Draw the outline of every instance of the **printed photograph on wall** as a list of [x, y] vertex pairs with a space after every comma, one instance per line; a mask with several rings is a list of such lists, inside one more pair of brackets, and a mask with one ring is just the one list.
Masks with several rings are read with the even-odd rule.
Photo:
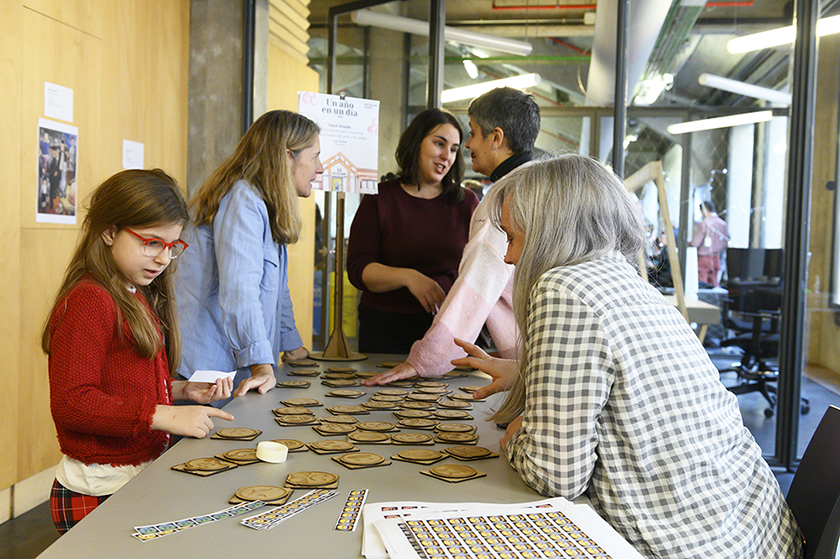
[[36, 222], [76, 224], [76, 191], [78, 160], [78, 128], [64, 124], [39, 118], [38, 125], [38, 171]]

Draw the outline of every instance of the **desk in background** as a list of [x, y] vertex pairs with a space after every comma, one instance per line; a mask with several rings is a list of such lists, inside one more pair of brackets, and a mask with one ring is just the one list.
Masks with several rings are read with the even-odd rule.
[[[708, 326], [720, 323], [721, 319], [721, 311], [719, 307], [705, 302], [694, 299], [686, 299], [685, 302], [687, 307], [689, 322], [698, 324], [700, 328], [698, 334], [700, 341], [704, 340]], [[673, 306], [677, 307], [677, 300], [676, 295], [663, 295]]]
[[[332, 461], [330, 455], [318, 455], [313, 452], [290, 453], [287, 462], [278, 464], [260, 463], [237, 468], [204, 478], [171, 470], [171, 466], [199, 457], [213, 456], [232, 449], [256, 447], [259, 441], [281, 438], [297, 439], [306, 443], [325, 439], [309, 426], [280, 427], [270, 410], [281, 406], [280, 400], [298, 397], [313, 397], [326, 405], [312, 408], [318, 418], [328, 415], [326, 406], [362, 403], [383, 387], [357, 387], [369, 395], [353, 400], [324, 396], [332, 388], [322, 385], [318, 377], [287, 376], [292, 367], [285, 365], [278, 372], [278, 380], [311, 380], [310, 389], [274, 389], [265, 394], [251, 393], [236, 399], [225, 408], [235, 416], [234, 422], [216, 421], [216, 427], [246, 427], [264, 431], [252, 442], [185, 439], [180, 441], [39, 556], [44, 559], [89, 559], [93, 557], [119, 557], [123, 559], [157, 557], [233, 557], [360, 558], [362, 525], [352, 533], [333, 530], [350, 489], [369, 489], [367, 502], [402, 501], [520, 503], [543, 498], [525, 484], [503, 457], [465, 463], [487, 473], [486, 477], [459, 483], [448, 483], [418, 473], [427, 466], [396, 461], [387, 466], [352, 471]], [[227, 502], [239, 487], [255, 485], [282, 485], [288, 473], [307, 470], [324, 471], [339, 474], [338, 496], [297, 515], [270, 530], [256, 531], [240, 525], [242, 519], [267, 509], [201, 526], [145, 543], [131, 537], [134, 526], [154, 524], [216, 512], [229, 506]], [[479, 437], [478, 444], [498, 453], [502, 431], [489, 421], [489, 403], [474, 403], [472, 413]], [[315, 369], [323, 370], [335, 366], [349, 366], [361, 371], [385, 371], [376, 364], [401, 357], [373, 356], [364, 361], [348, 363], [321, 362]], [[411, 445], [358, 445], [362, 451], [376, 452], [388, 458]], [[467, 377], [445, 380], [457, 392], [459, 386], [488, 384], [475, 373]], [[358, 416], [359, 421], [398, 421], [391, 411], [372, 411], [369, 415]], [[301, 497], [306, 491], [296, 490], [289, 500]], [[449, 445], [437, 444], [420, 448], [442, 449]], [[463, 463], [450, 458], [437, 464]], [[345, 440], [345, 436], [328, 438]]]

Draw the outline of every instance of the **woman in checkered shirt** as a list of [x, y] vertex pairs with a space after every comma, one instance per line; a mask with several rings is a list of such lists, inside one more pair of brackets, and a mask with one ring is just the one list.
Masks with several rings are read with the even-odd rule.
[[633, 263], [644, 242], [641, 214], [617, 176], [591, 158], [572, 154], [526, 165], [500, 180], [491, 192], [494, 221], [509, 236], [505, 262], [516, 265], [513, 305], [524, 348], [520, 362], [491, 358], [474, 345], [458, 341], [471, 356], [452, 363], [473, 365], [494, 377], [493, 383], [475, 394], [478, 399], [501, 390], [509, 390], [508, 398], [493, 420], [510, 423], [500, 443], [509, 461], [527, 484], [543, 495], [573, 498], [585, 493], [597, 511], [646, 557], [797, 558], [803, 553], [797, 525], [755, 440], [743, 424], [735, 396], [726, 390], [696, 335], [675, 308], [641, 278]]

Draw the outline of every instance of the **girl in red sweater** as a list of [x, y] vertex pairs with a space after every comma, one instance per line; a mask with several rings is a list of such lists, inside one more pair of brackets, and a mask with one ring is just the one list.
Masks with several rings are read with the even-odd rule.
[[63, 457], [57, 469], [51, 495], [51, 516], [60, 533], [64, 533], [167, 449], [171, 434], [203, 438], [213, 427], [212, 417], [233, 420], [232, 414], [207, 406], [173, 406], [175, 398], [204, 404], [230, 396], [232, 385], [229, 379], [212, 384], [170, 380], [180, 357], [180, 340], [173, 297], [171, 260], [177, 258], [188, 246], [178, 238], [189, 217], [186, 203], [174, 180], [161, 170], [127, 170], [110, 177], [92, 195], [79, 240], [42, 336], [42, 349], [48, 354], [51, 408]]

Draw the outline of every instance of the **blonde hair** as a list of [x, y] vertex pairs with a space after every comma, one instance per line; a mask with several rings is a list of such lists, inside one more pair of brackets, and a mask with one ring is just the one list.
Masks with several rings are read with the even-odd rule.
[[144, 295], [154, 316], [150, 315], [146, 307], [126, 289], [126, 279], [122, 276], [114, 262], [111, 249], [106, 245], [102, 235], [110, 227], [133, 227], [140, 228], [178, 223], [183, 226], [190, 220], [187, 205], [175, 180], [160, 169], [148, 170], [125, 170], [107, 179], [92, 193], [88, 201], [88, 210], [80, 232], [80, 237], [43, 330], [41, 346], [44, 352], [50, 354], [50, 321], [55, 310], [80, 281], [89, 275], [108, 292], [116, 304], [118, 317], [117, 329], [121, 332], [123, 317], [127, 323], [141, 355], [151, 359], [160, 351], [162, 341], [155, 324], [160, 327], [164, 339], [170, 374], [174, 374], [180, 359], [180, 341], [173, 291], [174, 266], [170, 265], [148, 286], [138, 287]]
[[[593, 159], [576, 154], [566, 154], [554, 158], [528, 163], [499, 180], [488, 195], [492, 222], [499, 228], [502, 203], [507, 203], [512, 227], [517, 227], [525, 233], [523, 247], [516, 268], [513, 289], [514, 313], [521, 337], [526, 335], [528, 308], [532, 290], [542, 275], [555, 267], [576, 265], [604, 255], [611, 251], [619, 251], [632, 265], [645, 242], [643, 221], [640, 211], [621, 182], [612, 171]], [[519, 365], [519, 375], [506, 400], [492, 419], [509, 422], [524, 410], [525, 397], [524, 376], [529, 356], [528, 339], [523, 339], [521, 345], [523, 351]]]
[[293, 177], [293, 167], [287, 154], [287, 149], [296, 161], [301, 151], [313, 145], [318, 138], [319, 128], [314, 122], [299, 114], [284, 110], [275, 110], [264, 114], [252, 124], [239, 143], [231, 156], [207, 179], [191, 202], [196, 225], [210, 225], [217, 212], [221, 201], [238, 180], [245, 180], [253, 187], [266, 204], [273, 239], [279, 244], [294, 243], [299, 239], [302, 228], [297, 191]]

